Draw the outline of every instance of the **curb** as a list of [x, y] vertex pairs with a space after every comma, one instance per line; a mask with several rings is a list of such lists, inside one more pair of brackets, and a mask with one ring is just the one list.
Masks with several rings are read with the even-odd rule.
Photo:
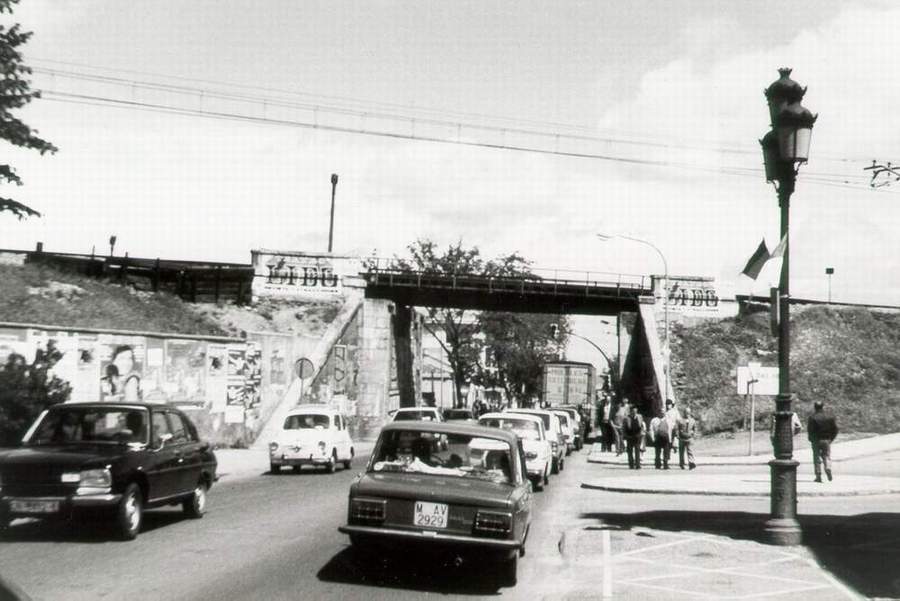
[[[582, 482], [580, 487], [584, 489], [612, 492], [638, 494], [662, 494], [709, 496], [744, 497], [756, 497], [765, 498], [771, 495], [770, 490], [728, 490], [677, 488], [654, 486], [652, 483], [646, 486], [632, 486], [614, 483], [610, 484]], [[797, 498], [851, 497], [874, 496], [900, 494], [900, 479], [897, 479], [897, 483], [891, 486], [862, 490], [851, 490], [837, 491], [825, 489], [813, 491], [797, 489]]]
[[32, 598], [25, 593], [20, 587], [5, 579], [0, 574], [0, 601], [32, 601]]

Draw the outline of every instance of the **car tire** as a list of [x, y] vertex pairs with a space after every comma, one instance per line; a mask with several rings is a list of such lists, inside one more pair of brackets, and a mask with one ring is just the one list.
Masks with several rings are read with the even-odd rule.
[[544, 486], [548, 485], [550, 481], [549, 478], [549, 466], [545, 466], [545, 469], [543, 475], [543, 482]]
[[297, 474], [301, 473], [302, 469], [302, 465], [293, 465], [292, 468], [293, 473]]
[[331, 474], [335, 473], [336, 468], [337, 458], [336, 450], [333, 450], [330, 458], [328, 462], [325, 467], [327, 473]]
[[558, 474], [560, 470], [559, 466], [559, 462], [558, 458], [554, 456], [552, 460], [551, 473], [554, 474]]
[[274, 475], [278, 475], [281, 474], [281, 467], [280, 465], [272, 464], [270, 462], [270, 473]]
[[343, 463], [344, 469], [350, 470], [349, 469], [351, 468], [352, 460], [354, 457], [355, 453], [353, 448], [351, 448], [350, 451], [350, 457], [346, 460]]
[[206, 511], [207, 495], [207, 484], [201, 480], [197, 484], [191, 494], [183, 501], [182, 506], [184, 512], [186, 516], [192, 519], [199, 519], [203, 517]]
[[532, 480], [533, 490], [538, 492], [544, 490], [544, 484], [542, 475]]
[[504, 560], [500, 567], [499, 573], [501, 586], [512, 587], [516, 585], [517, 581], [518, 562], [519, 552], [514, 552], [511, 557]]
[[564, 470], [565, 468], [565, 461], [564, 457], [561, 457], [559, 461], [559, 470], [560, 472]]
[[127, 486], [117, 509], [116, 518], [116, 529], [118, 536], [121, 540], [134, 540], [137, 536], [141, 528], [143, 515], [143, 495], [141, 490], [137, 483], [132, 482]]

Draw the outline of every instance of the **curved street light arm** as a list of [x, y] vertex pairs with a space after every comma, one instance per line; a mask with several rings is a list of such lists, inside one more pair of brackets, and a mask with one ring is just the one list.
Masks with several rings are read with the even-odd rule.
[[612, 361], [609, 357], [604, 350], [595, 343], [589, 339], [574, 333], [569, 332], [568, 335], [582, 340], [588, 343], [598, 350], [607, 362], [610, 371], [614, 370], [614, 366]]

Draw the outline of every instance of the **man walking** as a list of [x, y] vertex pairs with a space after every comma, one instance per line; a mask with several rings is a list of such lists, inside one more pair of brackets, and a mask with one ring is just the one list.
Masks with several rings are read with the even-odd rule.
[[611, 426], [613, 433], [615, 446], [616, 456], [620, 456], [624, 452], [623, 429], [624, 422], [628, 412], [627, 412], [626, 408], [628, 404], [626, 399], [624, 404], [617, 404], [613, 411], [613, 416], [611, 422]]
[[611, 452], [613, 445], [613, 434], [611, 424], [611, 400], [605, 393], [601, 405], [600, 416], [601, 442], [601, 451]]
[[667, 453], [667, 456], [671, 457], [676, 440], [676, 430], [678, 421], [681, 417], [679, 411], [675, 405], [675, 402], [671, 399], [667, 399], [666, 406], [665, 418], [667, 422], [669, 430], [669, 445]]
[[681, 469], [685, 469], [685, 456], [686, 454], [689, 468], [691, 471], [696, 467], [692, 450], [692, 441], [695, 437], [697, 428], [696, 421], [692, 416], [690, 407], [685, 407], [684, 412], [684, 416], [678, 420], [677, 427], [677, 433], [679, 441], [678, 454], [679, 452], [679, 464]]
[[629, 468], [632, 469], [641, 469], [641, 448], [645, 432], [645, 425], [642, 417], [637, 412], [637, 406], [631, 405], [629, 409], [629, 413], [623, 423], [623, 433], [625, 437]]
[[671, 447], [671, 439], [670, 430], [665, 415], [661, 413], [650, 421], [650, 436], [655, 452], [655, 469], [670, 469], [668, 465]]
[[808, 437], [812, 447], [815, 477], [815, 482], [822, 482], [821, 471], [823, 464], [828, 481], [832, 480], [831, 460], [830, 453], [831, 444], [838, 434], [838, 428], [834, 416], [824, 413], [824, 403], [817, 400], [814, 404], [814, 412], [808, 419], [807, 427]]

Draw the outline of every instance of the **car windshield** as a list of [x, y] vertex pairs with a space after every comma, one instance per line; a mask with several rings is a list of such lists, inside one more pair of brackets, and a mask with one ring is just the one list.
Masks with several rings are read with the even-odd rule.
[[317, 427], [328, 428], [330, 421], [329, 416], [324, 414], [299, 414], [297, 415], [290, 415], [286, 418], [283, 429], [286, 430], [313, 429]]
[[540, 428], [538, 422], [530, 420], [514, 418], [483, 418], [478, 422], [482, 425], [499, 428], [511, 431], [524, 440], [540, 440]]
[[560, 413], [556, 413], [557, 416], [560, 421], [562, 427], [565, 428], [568, 426], [568, 417], [565, 415]]
[[112, 443], [116, 444], [127, 443], [148, 444], [148, 411], [144, 409], [113, 407], [81, 407], [73, 404], [62, 407], [54, 407], [45, 412], [23, 442], [30, 446], [66, 443]]
[[[551, 430], [551, 419], [550, 414], [544, 413], [527, 413], [535, 416], [540, 417], [544, 424], [545, 430]], [[526, 412], [521, 412], [524, 413]]]
[[498, 439], [468, 435], [399, 430], [390, 430], [382, 433], [377, 444], [371, 465], [371, 472], [393, 472], [426, 474], [469, 479], [476, 479], [502, 483], [513, 483], [511, 455], [514, 451], [507, 442]]
[[445, 419], [472, 419], [473, 417], [472, 412], [467, 409], [444, 409], [444, 415]]
[[399, 411], [395, 414], [394, 421], [432, 421], [435, 419], [435, 415], [433, 411], [414, 410], [412, 411]]

